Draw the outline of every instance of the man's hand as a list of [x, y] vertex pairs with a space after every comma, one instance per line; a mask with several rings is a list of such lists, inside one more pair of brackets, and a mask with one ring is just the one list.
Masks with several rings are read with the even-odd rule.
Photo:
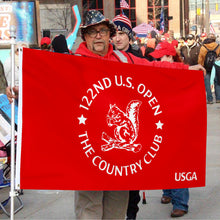
[[14, 94], [12, 94], [11, 87], [10, 86], [6, 88], [6, 94], [10, 104], [13, 102], [13, 99], [18, 99], [18, 88], [19, 90], [18, 86], [13, 87], [13, 90]]
[[198, 65], [189, 66], [189, 70], [199, 70], [203, 71], [205, 77], [206, 74], [206, 71], [204, 67], [200, 64], [196, 64]]

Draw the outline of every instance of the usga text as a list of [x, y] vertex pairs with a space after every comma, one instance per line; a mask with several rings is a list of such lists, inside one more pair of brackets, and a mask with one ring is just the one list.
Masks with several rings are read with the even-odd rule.
[[196, 172], [181, 172], [177, 173], [176, 171], [175, 176], [175, 181], [191, 181], [196, 180], [197, 182], [197, 177]]

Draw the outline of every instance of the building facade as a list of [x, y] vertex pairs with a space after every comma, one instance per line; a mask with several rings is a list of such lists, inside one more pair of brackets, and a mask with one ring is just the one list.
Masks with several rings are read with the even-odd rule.
[[[173, 30], [176, 37], [180, 36], [184, 36], [190, 33], [194, 33], [199, 34], [205, 31], [209, 32], [211, 26], [216, 34], [220, 34], [220, 0], [125, 0], [129, 5], [129, 9], [123, 9], [124, 14], [128, 16], [132, 23], [133, 28], [134, 27], [142, 23], [150, 23], [159, 30], [160, 26], [161, 14], [163, 15], [165, 26], [165, 33], [169, 30]], [[120, 6], [120, 0], [22, 0], [24, 1], [35, 1], [39, 12], [38, 17], [40, 33], [41, 36], [51, 34], [53, 38], [57, 34], [62, 33], [66, 35], [73, 29], [75, 21], [71, 8], [74, 5], [78, 5], [81, 17], [83, 23], [83, 17], [86, 11], [93, 9], [101, 11], [104, 15], [110, 19], [119, 14], [122, 13]], [[0, 0], [0, 2], [5, 2], [7, 1]]]
[[216, 34], [216, 35], [220, 35], [220, 0], [189, 0], [189, 15], [191, 31], [199, 33], [206, 32], [210, 32], [210, 31]]
[[[165, 32], [169, 30], [174, 30], [175, 36], [184, 35], [189, 32], [188, 13], [186, 5], [187, 5], [188, 0], [180, 0], [176, 1], [172, 0], [126, 0], [129, 5], [129, 9], [123, 9], [124, 14], [128, 16], [132, 23], [133, 28], [134, 27], [142, 23], [150, 23], [154, 26], [159, 30], [160, 26], [161, 13], [164, 12]], [[83, 16], [87, 10], [95, 9], [101, 11], [104, 15], [110, 19], [119, 14], [122, 13], [120, 6], [120, 0], [57, 0], [53, 1], [49, 0], [40, 0], [40, 10], [41, 30], [51, 30], [53, 33], [57, 29], [64, 32], [66, 31], [69, 32], [74, 24], [74, 19], [70, 10], [71, 6], [77, 4], [83, 21]], [[62, 15], [65, 15], [63, 21], [61, 22]]]

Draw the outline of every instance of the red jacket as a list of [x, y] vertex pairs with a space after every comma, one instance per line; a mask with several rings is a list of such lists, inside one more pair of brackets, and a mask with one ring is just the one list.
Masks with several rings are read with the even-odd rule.
[[[181, 63], [174, 62], [172, 63], [164, 61], [162, 62], [156, 61], [150, 62], [146, 59], [137, 57], [131, 54], [132, 53], [127, 53], [123, 51], [119, 51], [122, 52], [125, 57], [127, 57], [128, 63], [131, 63], [149, 66], [161, 67], [179, 69], [188, 69], [188, 65]], [[97, 58], [101, 59], [105, 59], [113, 61], [122, 62], [121, 60], [113, 50], [113, 47], [110, 43], [108, 53], [104, 56], [103, 57], [96, 54], [95, 54], [88, 49], [86, 45], [86, 42], [82, 42], [79, 46], [80, 47], [76, 50], [75, 54], [78, 54], [82, 56], [89, 57]]]

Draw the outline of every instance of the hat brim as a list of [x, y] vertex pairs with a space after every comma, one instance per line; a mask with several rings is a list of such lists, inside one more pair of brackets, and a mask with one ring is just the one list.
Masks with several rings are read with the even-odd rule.
[[165, 55], [163, 53], [156, 51], [151, 52], [149, 55], [152, 56], [152, 57], [157, 59], [162, 57]]
[[100, 21], [99, 22], [87, 25], [80, 25], [80, 28], [83, 29], [87, 28], [88, 27], [97, 25], [103, 23], [108, 23], [106, 24], [110, 25], [110, 23], [109, 19], [104, 19]]
[[105, 19], [101, 20], [101, 21], [94, 24], [89, 25], [85, 26], [81, 26], [80, 28], [81, 32], [81, 37], [85, 42], [84, 34], [86, 33], [86, 29], [89, 27], [97, 25], [104, 23], [107, 25], [110, 30], [110, 37], [113, 37], [116, 33], [116, 27], [113, 23], [108, 20], [110, 19]]

